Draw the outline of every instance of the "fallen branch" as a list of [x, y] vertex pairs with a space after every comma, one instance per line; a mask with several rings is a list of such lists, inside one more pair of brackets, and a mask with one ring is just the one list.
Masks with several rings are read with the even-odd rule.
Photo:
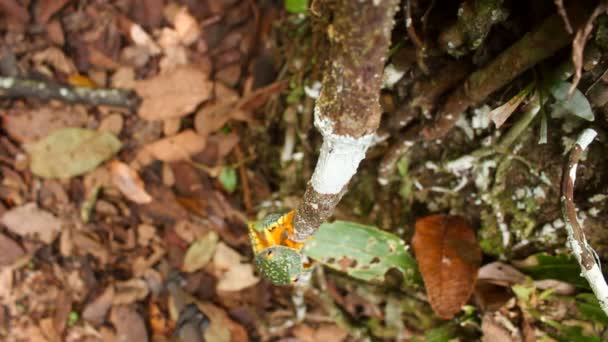
[[576, 208], [573, 198], [574, 187], [576, 176], [577, 166], [582, 154], [595, 137], [597, 133], [591, 129], [586, 129], [579, 137], [574, 146], [570, 152], [569, 158], [564, 168], [562, 176], [561, 193], [561, 198], [562, 213], [568, 235], [567, 245], [574, 255], [578, 262], [581, 268], [581, 275], [586, 278], [599, 302], [600, 307], [608, 316], [608, 286], [600, 268], [599, 261], [596, 253], [587, 242], [583, 229], [577, 217]]
[[32, 97], [47, 100], [53, 99], [69, 103], [81, 103], [95, 106], [100, 105], [123, 107], [134, 109], [138, 106], [140, 99], [135, 92], [129, 90], [102, 88], [96, 88], [64, 85], [56, 82], [12, 77], [0, 77], [0, 97], [12, 98], [23, 97]]
[[[422, 133], [425, 140], [432, 140], [442, 138], [452, 129], [464, 111], [470, 107], [479, 104], [495, 91], [501, 88], [530, 68], [569, 44], [572, 36], [566, 31], [561, 17], [556, 13], [547, 19], [535, 30], [524, 35], [521, 39], [504, 51], [485, 67], [476, 71], [465, 81], [463, 85], [451, 93], [436, 115], [436, 119], [431, 124], [424, 128]], [[586, 7], [579, 4], [568, 9], [570, 22], [577, 28], [585, 16]]]
[[348, 184], [373, 141], [380, 120], [381, 110], [379, 103], [379, 93], [382, 83], [383, 70], [390, 43], [391, 32], [394, 24], [394, 17], [399, 0], [354, 1], [350, 0], [326, 1], [333, 18], [326, 31], [330, 42], [329, 63], [324, 75], [321, 93], [315, 105], [315, 125], [323, 137], [323, 142], [315, 170], [294, 218], [294, 232], [290, 239], [301, 242], [310, 237], [331, 214], [345, 192]]

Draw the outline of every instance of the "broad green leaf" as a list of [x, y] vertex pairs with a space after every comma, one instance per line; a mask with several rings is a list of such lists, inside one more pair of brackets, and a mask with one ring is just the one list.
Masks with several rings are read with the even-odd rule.
[[608, 327], [608, 318], [599, 305], [597, 298], [591, 293], [582, 293], [576, 296], [576, 305], [579, 311], [587, 318], [596, 322], [601, 323], [604, 327]]
[[379, 282], [383, 281], [387, 270], [394, 268], [400, 271], [404, 276], [405, 283], [411, 283], [419, 281], [415, 260], [411, 257], [403, 240], [396, 236], [373, 227], [345, 221], [334, 221], [336, 222], [323, 224], [304, 248], [304, 254], [328, 267], [344, 272], [350, 276], [361, 280]]
[[307, 0], [285, 0], [284, 2], [285, 8], [288, 12], [295, 13], [303, 13], [307, 11], [309, 1]]
[[565, 113], [568, 114], [572, 114], [588, 121], [594, 121], [594, 115], [592, 111], [591, 106], [588, 100], [580, 90], [576, 89], [575, 90], [570, 98], [568, 96], [568, 92], [572, 84], [569, 82], [559, 82], [554, 84], [550, 88], [550, 92], [556, 100], [556, 102], [553, 106], [553, 114], [558, 116]]
[[230, 167], [223, 167], [218, 177], [218, 179], [226, 190], [227, 191], [231, 193], [235, 191], [237, 184], [237, 178], [236, 171], [234, 168]]
[[541, 253], [529, 257], [522, 263], [517, 264], [519, 269], [536, 280], [541, 279], [554, 279], [567, 282], [581, 288], [589, 289], [589, 286], [586, 280], [580, 276], [580, 267], [577, 262], [572, 256], [565, 254], [561, 254], [554, 256], [545, 253]]
[[26, 147], [30, 157], [30, 170], [36, 175], [45, 178], [67, 178], [81, 175], [95, 168], [104, 161], [112, 157], [121, 147], [121, 143], [118, 138], [109, 132], [99, 132], [95, 130], [76, 128], [66, 128], [57, 130], [41, 140]]

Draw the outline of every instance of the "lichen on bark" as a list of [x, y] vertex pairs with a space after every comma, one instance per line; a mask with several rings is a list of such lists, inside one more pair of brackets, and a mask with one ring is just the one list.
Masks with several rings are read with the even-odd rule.
[[[329, 57], [326, 63], [321, 92], [316, 104], [315, 113], [315, 124], [324, 138], [320, 159], [315, 169], [314, 182], [309, 182], [301, 203], [297, 210], [294, 220], [294, 240], [301, 241], [311, 236], [321, 223], [329, 217], [345, 192], [347, 184], [372, 141], [372, 137], [379, 125], [381, 113], [379, 98], [384, 65], [388, 51], [398, 0], [374, 0], [360, 1], [338, 0], [323, 1], [323, 7], [329, 14], [325, 30], [330, 46]], [[337, 170], [329, 170], [327, 164], [332, 165], [331, 159], [344, 157], [346, 166]], [[318, 184], [329, 184], [333, 186], [323, 187]], [[329, 181], [323, 181], [329, 177], [334, 177]], [[353, 153], [352, 159], [347, 157]], [[343, 175], [336, 175], [343, 171]]]

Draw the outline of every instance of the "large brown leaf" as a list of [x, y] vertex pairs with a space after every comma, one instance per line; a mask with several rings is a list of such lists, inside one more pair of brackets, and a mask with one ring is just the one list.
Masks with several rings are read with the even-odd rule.
[[481, 251], [477, 243], [474, 232], [467, 221], [461, 217], [444, 215], [433, 215], [422, 218], [416, 222], [415, 232], [412, 243], [424, 282], [430, 303], [436, 315], [446, 320], [452, 318], [468, 300], [473, 290], [481, 260]]

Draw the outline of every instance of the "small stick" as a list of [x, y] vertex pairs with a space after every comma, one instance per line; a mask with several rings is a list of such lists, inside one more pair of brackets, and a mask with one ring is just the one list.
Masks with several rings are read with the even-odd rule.
[[238, 144], [234, 151], [238, 163], [239, 173], [242, 185], [242, 190], [243, 200], [247, 213], [249, 214], [253, 212], [253, 208], [249, 183], [247, 175], [247, 171], [245, 166], [243, 153], [240, 146]]
[[88, 87], [64, 85], [56, 82], [14, 77], [0, 77], [0, 98], [31, 97], [47, 100], [53, 99], [69, 103], [80, 103], [92, 105], [103, 105], [119, 107], [125, 107], [133, 110], [139, 105], [140, 99], [135, 92], [128, 90], [104, 88], [92, 88]]
[[577, 217], [575, 204], [573, 200], [574, 187], [576, 176], [577, 166], [582, 154], [588, 146], [594, 139], [597, 134], [593, 129], [585, 129], [578, 138], [573, 148], [571, 149], [568, 161], [564, 167], [562, 176], [561, 193], [561, 199], [562, 213], [568, 235], [567, 245], [574, 255], [578, 262], [581, 268], [581, 275], [587, 279], [603, 311], [608, 315], [608, 286], [600, 268], [599, 261], [596, 253], [587, 242], [583, 229]]

